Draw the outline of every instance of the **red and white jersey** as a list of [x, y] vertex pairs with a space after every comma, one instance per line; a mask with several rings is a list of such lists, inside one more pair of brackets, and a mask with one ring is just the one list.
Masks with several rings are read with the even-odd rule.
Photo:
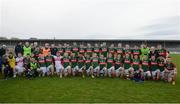
[[57, 57], [59, 56], [54, 56], [55, 66], [61, 66], [61, 59], [62, 57], [61, 56]]
[[16, 65], [22, 67], [23, 67], [23, 57], [17, 57], [16, 60]]

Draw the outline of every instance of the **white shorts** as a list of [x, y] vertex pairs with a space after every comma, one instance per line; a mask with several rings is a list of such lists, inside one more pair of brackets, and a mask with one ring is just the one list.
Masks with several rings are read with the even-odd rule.
[[62, 70], [63, 66], [61, 65], [57, 65], [55, 66], [56, 70], [56, 73], [58, 73]]
[[161, 71], [158, 69], [154, 70], [156, 71], [152, 71], [152, 76], [154, 76], [159, 72]]
[[103, 74], [105, 72], [106, 68], [105, 67], [99, 71], [101, 72], [99, 73]]
[[168, 73], [164, 72], [166, 73], [168, 78], [170, 78], [174, 77], [175, 73], [176, 75], [176, 70], [169, 70], [169, 72]]
[[84, 67], [84, 66], [80, 68], [78, 66], [78, 72], [82, 72], [82, 71]]
[[41, 71], [45, 74], [47, 71], [46, 67], [39, 67], [41, 68], [37, 69], [37, 71]]
[[123, 67], [119, 67], [119, 68], [115, 70], [116, 72], [117, 73], [118, 73], [123, 70]]
[[64, 72], [67, 72], [69, 68], [70, 69], [72, 67], [68, 66], [65, 68], [64, 67]]
[[47, 72], [51, 72], [50, 71], [53, 66], [54, 65], [49, 65], [47, 68]]
[[86, 73], [89, 74], [90, 72], [91, 67], [87, 68], [89, 69], [86, 69]]
[[72, 69], [73, 72], [78, 71], [78, 66], [76, 66], [73, 68]]
[[151, 76], [151, 72], [150, 71], [146, 71], [145, 73], [144, 71], [144, 76], [150, 77]]
[[18, 73], [20, 73], [24, 72], [24, 67], [16, 65], [15, 67], [15, 71], [16, 69]]
[[94, 72], [97, 72], [99, 70], [99, 66], [98, 66], [94, 68]]
[[132, 69], [133, 71], [133, 68], [131, 66], [129, 69], [125, 69], [125, 74], [129, 74]]
[[114, 66], [110, 67], [108, 70], [107, 68], [108, 72], [108, 73], [112, 73], [112, 71], [114, 68]]

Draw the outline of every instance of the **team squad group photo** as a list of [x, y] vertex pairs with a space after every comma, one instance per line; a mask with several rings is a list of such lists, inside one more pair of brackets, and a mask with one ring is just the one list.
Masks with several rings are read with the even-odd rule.
[[85, 44], [78, 44], [75, 42], [71, 45], [68, 43], [58, 44], [58, 45], [46, 43], [44, 46], [39, 46], [37, 42], [32, 43], [26, 42], [25, 43], [19, 42], [14, 49], [10, 49], [3, 45], [1, 49], [0, 64], [1, 73], [3, 73], [5, 81], [9, 78], [24, 77], [28, 79], [32, 79], [38, 77], [45, 77], [58, 76], [59, 78], [76, 76], [80, 76], [83, 78], [89, 77], [94, 78], [104, 77], [117, 78], [128, 80], [133, 80], [139, 82], [143, 82], [146, 80], [152, 80], [156, 81], [160, 80], [171, 83], [173, 85], [175, 85], [176, 75], [176, 66], [172, 62], [169, 51], [161, 46], [159, 43], [157, 46], [148, 46], [148, 44], [144, 43], [140, 46], [135, 46], [131, 47], [127, 44], [120, 44], [122, 43], [106, 45], [106, 41], [101, 44], [96, 43], [94, 44], [87, 43]]

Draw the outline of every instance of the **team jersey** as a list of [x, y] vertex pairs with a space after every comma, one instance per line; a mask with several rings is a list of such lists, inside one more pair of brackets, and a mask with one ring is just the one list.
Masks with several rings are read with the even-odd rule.
[[13, 57], [9, 58], [11, 57], [8, 57], [8, 61], [11, 68], [14, 69], [15, 67], [15, 62], [16, 64], [15, 60], [14, 55]]
[[70, 55], [71, 51], [71, 47], [67, 47], [63, 49], [66, 50], [64, 51]]
[[122, 48], [117, 47], [116, 50], [117, 53], [122, 55], [123, 53], [124, 55], [124, 49]]
[[166, 57], [167, 53], [165, 49], [156, 50], [158, 51], [158, 56]]
[[155, 61], [151, 60], [150, 63], [151, 72], [152, 71], [154, 71], [158, 69], [158, 65], [157, 60], [153, 60]]
[[123, 66], [123, 58], [116, 58], [114, 59], [115, 63], [115, 69], [117, 69]]
[[161, 72], [164, 71], [165, 66], [165, 62], [163, 61], [158, 61], [158, 68]]
[[93, 52], [97, 54], [98, 58], [99, 57], [99, 53], [100, 51], [99, 47], [94, 47]]
[[48, 66], [53, 64], [53, 56], [46, 56], [45, 58], [46, 64], [47, 68]]
[[113, 56], [115, 52], [115, 48], [113, 47], [109, 47], [108, 50], [109, 53], [112, 53]]
[[72, 49], [72, 51], [75, 55], [76, 58], [78, 56], [78, 52], [79, 50], [78, 46], [73, 46]]
[[141, 63], [140, 59], [133, 59], [132, 64], [133, 69], [134, 67], [134, 71], [139, 70], [139, 67]]
[[140, 50], [138, 49], [133, 49], [132, 52], [133, 55], [138, 55], [139, 57], [140, 53]]
[[129, 69], [131, 66], [131, 62], [132, 62], [131, 58], [125, 58], [123, 64], [124, 62], [124, 69]]
[[126, 54], [131, 54], [132, 52], [132, 50], [130, 49], [125, 49], [124, 52]]
[[78, 64], [79, 68], [82, 68], [84, 65], [84, 61], [83, 57], [79, 57], [78, 60]]
[[23, 53], [24, 51], [23, 55], [26, 56], [29, 54], [30, 56], [31, 54], [32, 49], [29, 45], [29, 47], [24, 46], [23, 49]]
[[71, 57], [71, 67], [74, 68], [77, 66], [77, 58], [75, 57]]
[[37, 59], [38, 58], [40, 53], [42, 52], [35, 50], [33, 53], [35, 58]]
[[91, 56], [93, 51], [91, 47], [87, 47], [86, 49], [86, 53]]
[[98, 57], [92, 57], [92, 64], [93, 68], [95, 68], [100, 65], [99, 64], [98, 61], [99, 63], [98, 58]]
[[55, 66], [58, 67], [62, 66], [61, 65], [61, 56], [53, 56], [55, 62]]
[[106, 68], [106, 59], [104, 58], [99, 58], [99, 62], [100, 70], [102, 70], [105, 66]]
[[111, 57], [112, 58], [107, 58], [107, 69], [111, 68], [113, 66], [114, 62], [113, 58]]
[[64, 50], [63, 48], [58, 48], [58, 52], [62, 55], [60, 56], [63, 56]]
[[23, 60], [23, 64], [26, 65], [28, 65], [30, 62], [31, 61], [30, 58], [26, 58], [26, 56]]
[[175, 63], [174, 65], [171, 61], [171, 63], [167, 63], [165, 64], [165, 68], [168, 70], [174, 70], [176, 68]]
[[101, 47], [101, 52], [103, 56], [104, 54], [104, 57], [107, 57], [107, 47]]
[[151, 50], [147, 47], [148, 48], [142, 48], [140, 49], [141, 53], [141, 58], [145, 57], [143, 56], [148, 56], [150, 51]]
[[63, 64], [64, 68], [68, 67], [70, 64], [70, 57], [68, 56], [64, 56], [63, 59]]
[[144, 60], [141, 62], [143, 71], [145, 72], [149, 70], [149, 60]]
[[91, 65], [91, 59], [90, 58], [86, 58], [85, 63], [86, 69], [90, 69], [89, 68]]
[[45, 58], [40, 58], [39, 56], [38, 61], [39, 67], [46, 67], [46, 65]]

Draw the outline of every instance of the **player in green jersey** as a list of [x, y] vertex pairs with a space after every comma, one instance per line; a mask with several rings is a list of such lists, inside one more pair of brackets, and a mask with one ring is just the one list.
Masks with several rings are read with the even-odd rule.
[[33, 52], [34, 56], [34, 57], [37, 61], [40, 53], [41, 54], [40, 48], [38, 47], [37, 46]]
[[143, 59], [144, 56], [147, 56], [147, 58], [150, 52], [150, 49], [148, 48], [146, 44], [142, 44], [141, 46], [140, 53], [141, 51], [140, 59]]
[[114, 61], [112, 54], [113, 53], [108, 53], [107, 63], [107, 67], [108, 75], [109, 77], [113, 76], [114, 77], [115, 76], [115, 72]]
[[151, 76], [151, 73], [149, 69], [149, 63], [148, 56], [144, 56], [141, 63], [142, 64], [141, 67], [144, 73], [144, 79], [148, 79], [149, 80]]
[[128, 54], [130, 55], [131, 58], [132, 50], [130, 48], [130, 47], [127, 43], [125, 46], [124, 53], [125, 55]]
[[158, 62], [156, 58], [154, 57], [156, 56], [151, 56], [150, 63], [150, 67], [153, 79], [154, 80], [159, 80], [160, 78], [160, 70], [158, 68]]
[[99, 62], [100, 70], [100, 74], [105, 76], [106, 78], [107, 74], [107, 66], [106, 59], [103, 54], [101, 56], [100, 54]]
[[77, 57], [75, 57], [75, 53], [72, 53], [71, 56], [71, 61], [72, 75], [75, 76], [77, 74], [78, 70], [78, 68]]
[[105, 57], [107, 57], [107, 52], [108, 50], [107, 49], [106, 42], [102, 42], [104, 43], [101, 45], [101, 54]]
[[123, 62], [123, 58], [122, 54], [118, 54], [114, 59], [115, 63], [115, 67], [116, 77], [120, 77], [118, 76], [123, 77], [124, 71]]
[[68, 44], [66, 44], [64, 48], [65, 52], [68, 53], [69, 57], [72, 51], [72, 49], [70, 45]]
[[93, 71], [95, 75], [95, 76], [99, 77], [100, 71], [99, 63], [99, 59], [96, 53], [93, 53], [92, 60], [91, 58], [92, 62], [92, 65]]
[[73, 42], [72, 51], [73, 54], [74, 52], [76, 58], [78, 55], [79, 48], [76, 42]]
[[113, 56], [111, 57], [114, 57], [115, 51], [115, 49], [114, 44], [111, 44], [109, 48], [108, 46], [108, 55], [109, 53]]
[[83, 54], [84, 56], [85, 52], [85, 47], [82, 43], [81, 45], [80, 43], [79, 54]]
[[98, 58], [99, 56], [100, 49], [98, 44], [96, 42], [95, 45], [93, 49], [93, 52], [97, 54]]
[[92, 55], [93, 50], [91, 44], [89, 43], [87, 43], [86, 52], [86, 54], [90, 55], [91, 57]]
[[60, 43], [58, 46], [58, 51], [61, 55], [62, 57], [64, 54], [64, 49], [62, 45]]
[[164, 75], [165, 65], [165, 60], [162, 56], [160, 59], [159, 57], [158, 64], [158, 68], [160, 71], [160, 78], [163, 79], [164, 79]]
[[86, 71], [85, 69], [87, 76], [91, 75], [92, 78], [94, 78], [94, 76], [93, 73], [94, 75], [93, 68], [91, 65], [93, 65], [91, 63], [91, 59], [89, 54], [88, 53], [85, 57], [85, 67]]
[[49, 75], [53, 75], [54, 74], [54, 70], [53, 59], [53, 55], [52, 57], [51, 52], [48, 52], [48, 54], [49, 55], [45, 56], [46, 67], [47, 69], [47, 73], [48, 77]]
[[71, 65], [70, 61], [70, 57], [69, 54], [65, 52], [63, 58], [63, 64], [64, 70], [63, 68], [64, 72], [64, 76], [67, 77], [67, 75], [71, 75], [71, 68], [70, 63]]
[[143, 75], [144, 77], [143, 73], [144, 75], [143, 71], [141, 67], [141, 61], [138, 56], [139, 55], [135, 55], [133, 60], [132, 61], [132, 67], [134, 71], [134, 74], [136, 74], [140, 75], [141, 80], [143, 78], [144, 80]]
[[132, 64], [132, 60], [130, 55], [128, 54], [126, 54], [123, 62], [124, 64], [124, 68], [125, 72], [124, 70], [125, 74], [124, 72], [126, 78], [133, 78], [134, 71], [131, 65]]
[[46, 68], [46, 64], [44, 55], [42, 54], [40, 54], [38, 58], [38, 64], [39, 68], [37, 69], [38, 73], [41, 73], [39, 75], [45, 76], [46, 72], [47, 72]]
[[118, 43], [118, 47], [116, 47], [116, 53], [119, 54], [123, 55], [124, 54], [124, 50], [121, 43]]
[[132, 56], [133, 58], [136, 54], [139, 58], [140, 54], [140, 50], [139, 47], [135, 45], [133, 49], [132, 50]]
[[81, 54], [79, 54], [78, 61], [78, 72], [81, 73], [82, 73], [82, 77], [84, 78], [86, 73], [85, 70], [85, 62], [84, 64], [85, 59], [83, 55]]

